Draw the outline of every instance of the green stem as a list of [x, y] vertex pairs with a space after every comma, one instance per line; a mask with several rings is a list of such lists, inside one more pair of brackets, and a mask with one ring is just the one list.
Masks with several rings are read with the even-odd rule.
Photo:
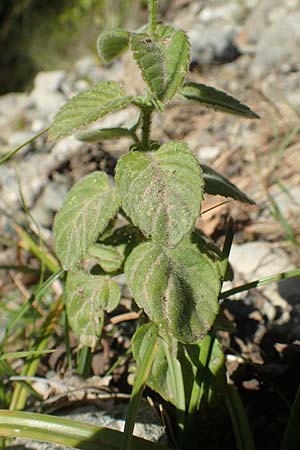
[[142, 144], [143, 150], [147, 151], [149, 148], [149, 139], [150, 135], [151, 121], [152, 109], [146, 109], [143, 111], [142, 120]]
[[149, 19], [150, 30], [150, 34], [152, 35], [155, 33], [156, 29], [157, 20], [158, 4], [158, 0], [148, 0]]
[[287, 279], [300, 276], [300, 269], [295, 269], [293, 270], [266, 277], [247, 283], [228, 290], [221, 293], [219, 298], [222, 299], [241, 292], [247, 291], [251, 289], [260, 287], [274, 282], [278, 282]]
[[235, 435], [238, 450], [255, 450], [255, 447], [251, 430], [245, 410], [237, 390], [234, 385], [230, 385], [228, 384], [226, 388], [225, 397], [226, 403], [231, 419]]
[[148, 378], [155, 356], [157, 352], [158, 344], [157, 340], [158, 336], [158, 332], [157, 327], [153, 328], [153, 333], [149, 337], [147, 348], [142, 361], [138, 368], [137, 374], [132, 391], [130, 402], [128, 408], [125, 425], [124, 434], [124, 438], [122, 448], [122, 450], [131, 450], [133, 447], [133, 432], [137, 413], [142, 394]]
[[292, 411], [290, 415], [288, 423], [281, 446], [281, 450], [296, 450], [300, 448], [300, 434], [299, 430], [300, 412], [300, 384], [299, 386], [293, 406]]
[[180, 445], [182, 444], [184, 436], [185, 418], [186, 403], [185, 398], [185, 392], [182, 371], [181, 366], [179, 362], [176, 358], [172, 357], [170, 350], [166, 342], [162, 340], [162, 344], [164, 347], [164, 352], [166, 356], [171, 375], [172, 383], [172, 390], [174, 394], [174, 403], [176, 406], [176, 416], [178, 428], [178, 440]]

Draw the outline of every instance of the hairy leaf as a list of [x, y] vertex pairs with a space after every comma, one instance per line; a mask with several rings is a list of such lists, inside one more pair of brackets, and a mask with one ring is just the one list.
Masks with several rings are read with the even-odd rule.
[[212, 195], [220, 195], [226, 197], [230, 197], [241, 202], [251, 204], [255, 204], [255, 202], [250, 198], [236, 186], [223, 176], [210, 167], [205, 165], [201, 164], [203, 171], [203, 176], [205, 184], [204, 187], [205, 192]]
[[159, 44], [164, 56], [165, 89], [163, 100], [167, 101], [172, 99], [181, 85], [183, 84], [189, 66], [190, 56], [189, 52], [190, 50], [190, 44], [185, 32], [181, 30], [177, 30], [170, 26], [158, 25], [156, 30]]
[[133, 55], [141, 71], [143, 78], [153, 94], [159, 99], [163, 98], [165, 90], [164, 69], [164, 65], [163, 54], [159, 46], [148, 33], [138, 33], [140, 34], [132, 33], [130, 42]]
[[97, 83], [91, 90], [79, 94], [70, 99], [59, 111], [56, 115], [49, 131], [49, 140], [51, 141], [60, 139], [75, 132], [79, 129], [86, 126], [112, 112], [124, 107], [131, 102], [132, 97], [126, 95], [124, 90], [117, 82], [111, 81]]
[[107, 139], [114, 139], [124, 137], [132, 137], [132, 133], [126, 128], [116, 127], [117, 128], [94, 129], [87, 130], [83, 130], [79, 132], [75, 135], [75, 138], [81, 141], [86, 142], [96, 142]]
[[150, 319], [160, 325], [162, 330], [167, 330], [178, 340], [184, 343], [192, 343], [200, 339], [206, 334], [213, 324], [218, 310], [218, 298], [220, 287], [220, 280], [217, 265], [205, 254], [201, 253], [197, 245], [186, 239], [174, 249], [166, 248], [152, 242], [143, 243], [133, 250], [125, 263], [125, 273], [128, 284], [138, 305], [144, 310]]
[[94, 243], [98, 238], [99, 234], [103, 232], [110, 221], [115, 215], [119, 206], [119, 199], [117, 193], [111, 186], [107, 175], [101, 172], [95, 172], [88, 175], [78, 182], [74, 186], [67, 195], [59, 212], [57, 213], [54, 224], [54, 233], [56, 245], [56, 252], [65, 270], [70, 270], [80, 261], [87, 251], [90, 245]]
[[248, 118], [255, 119], [260, 117], [247, 106], [241, 103], [236, 99], [222, 91], [216, 89], [212, 87], [206, 85], [193, 82], [187, 82], [180, 90], [180, 94], [189, 100], [193, 100], [207, 107], [213, 108], [214, 110], [242, 116]]
[[146, 32], [131, 35], [131, 47], [135, 59], [142, 73], [142, 75], [147, 85], [158, 100], [167, 101], [172, 99], [178, 89], [182, 85], [185, 76], [188, 69], [190, 44], [185, 33], [170, 26], [157, 25], [156, 29], [156, 33], [154, 37]]
[[97, 40], [97, 50], [99, 55], [104, 61], [108, 62], [121, 54], [128, 48], [129, 42], [130, 33], [124, 30], [113, 30], [111, 31], [103, 31], [99, 36]]
[[103, 319], [103, 311], [111, 312], [118, 304], [121, 296], [119, 286], [108, 276], [94, 276], [81, 271], [68, 272], [66, 287], [66, 302], [68, 318], [70, 324], [75, 334], [80, 340], [80, 345], [87, 346], [94, 348], [102, 331]]
[[192, 228], [196, 219], [199, 215], [201, 202], [203, 195], [203, 181], [198, 162], [183, 142], [170, 142], [161, 146], [157, 152], [131, 152], [120, 159], [117, 165], [116, 174], [116, 180], [119, 190], [123, 209], [130, 217], [135, 225], [139, 227], [146, 236], [151, 236], [153, 240], [167, 246], [175, 247]]

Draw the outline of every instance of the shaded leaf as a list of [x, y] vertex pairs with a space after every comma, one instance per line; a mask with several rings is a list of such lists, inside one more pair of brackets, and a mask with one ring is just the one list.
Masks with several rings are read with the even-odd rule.
[[218, 297], [220, 289], [220, 279], [217, 266], [209, 257], [199, 251], [198, 246], [186, 240], [173, 249], [166, 248], [151, 242], [141, 244], [130, 254], [125, 264], [125, 271], [127, 282], [138, 305], [145, 311], [149, 318], [160, 326], [162, 330], [167, 330], [178, 340], [184, 343], [192, 343], [202, 338], [212, 326], [219, 308], [218, 303]]
[[116, 82], [112, 81], [97, 83], [91, 90], [79, 94], [70, 99], [59, 111], [55, 116], [49, 131], [49, 141], [57, 140], [69, 135], [81, 128], [86, 126], [112, 112], [124, 107], [131, 102], [132, 97], [126, 95], [122, 87]]
[[132, 133], [126, 128], [116, 127], [117, 128], [94, 129], [87, 130], [83, 130], [79, 132], [75, 135], [75, 138], [81, 141], [86, 142], [96, 142], [107, 139], [114, 139], [124, 137], [132, 137]]
[[247, 106], [243, 104], [238, 100], [222, 91], [216, 89], [212, 87], [206, 85], [193, 82], [189, 82], [184, 85], [180, 91], [180, 94], [187, 98], [187, 99], [196, 101], [207, 107], [213, 108], [214, 110], [242, 116], [248, 118], [258, 118], [260, 117]]
[[250, 198], [236, 186], [223, 176], [210, 167], [202, 164], [201, 165], [203, 172], [203, 176], [205, 183], [204, 189], [206, 193], [213, 195], [220, 195], [225, 197], [229, 197], [242, 202], [250, 204], [255, 204], [255, 202]]
[[102, 331], [103, 321], [103, 311], [111, 312], [118, 304], [121, 296], [119, 286], [108, 276], [93, 276], [82, 271], [68, 272], [66, 287], [66, 303], [68, 318], [70, 324], [75, 334], [80, 340], [81, 346], [88, 346], [94, 348]]
[[92, 256], [92, 257], [96, 258], [98, 263], [105, 272], [114, 272], [121, 268], [125, 258], [125, 254], [126, 244], [122, 244], [118, 246], [112, 246], [99, 243], [94, 243], [88, 250], [88, 256]]
[[111, 186], [107, 175], [101, 172], [95, 172], [88, 175], [78, 182], [74, 186], [67, 195], [59, 212], [57, 213], [54, 224], [54, 234], [56, 246], [56, 252], [65, 270], [71, 270], [82, 259], [90, 245], [96, 241], [100, 233], [104, 231], [110, 221], [115, 215], [119, 206], [119, 201], [117, 193]]
[[128, 48], [129, 42], [130, 33], [124, 30], [113, 30], [111, 31], [103, 31], [99, 36], [97, 40], [97, 50], [100, 57], [106, 62], [110, 61], [124, 52]]
[[[162, 398], [179, 408], [180, 406], [176, 401], [177, 396], [174, 390], [172, 368], [169, 364], [168, 359], [172, 357], [172, 367], [177, 366], [178, 370], [180, 370], [180, 364], [177, 358], [172, 354], [169, 351], [166, 344], [160, 336], [158, 338], [158, 349], [152, 365], [151, 371], [146, 384], [152, 389], [161, 395]], [[148, 344], [149, 335], [152, 331], [153, 323], [151, 322], [139, 327], [134, 335], [131, 343], [132, 347], [133, 356], [138, 365], [143, 360]], [[166, 355], [168, 351], [169, 355]]]
[[156, 29], [156, 33], [154, 37], [146, 32], [142, 33], [134, 33], [131, 37], [131, 47], [135, 59], [141, 71], [143, 77], [147, 85], [158, 100], [168, 101], [172, 99], [178, 89], [182, 84], [188, 68], [189, 60], [189, 53], [190, 45], [187, 36], [184, 31], [178, 30], [170, 26], [157, 25]]
[[175, 247], [194, 226], [195, 219], [199, 216], [201, 203], [203, 196], [203, 181], [198, 162], [183, 142], [170, 142], [161, 146], [158, 151], [145, 153], [136, 151], [123, 156], [118, 162], [116, 172], [116, 181], [121, 197], [122, 206], [125, 212], [147, 237], [151, 236], [153, 240], [170, 247]]

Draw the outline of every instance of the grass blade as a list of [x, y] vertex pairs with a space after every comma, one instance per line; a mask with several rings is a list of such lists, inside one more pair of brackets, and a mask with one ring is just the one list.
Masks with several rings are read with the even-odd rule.
[[289, 419], [287, 427], [285, 432], [280, 450], [299, 450], [300, 446], [300, 434], [299, 430], [300, 418], [300, 384], [299, 386], [294, 403], [292, 409]]
[[158, 344], [157, 340], [158, 336], [158, 331], [156, 326], [153, 326], [153, 332], [149, 336], [149, 340], [147, 350], [145, 353], [144, 358], [138, 369], [136, 377], [132, 391], [131, 397], [128, 408], [125, 425], [123, 441], [122, 450], [128, 450], [133, 449], [133, 433], [135, 422], [140, 400], [148, 377], [152, 366], [153, 361], [157, 351]]
[[23, 148], [28, 145], [35, 141], [36, 139], [46, 133], [49, 129], [49, 127], [44, 129], [43, 130], [28, 140], [16, 148], [5, 155], [5, 156], [0, 159], [0, 166], [9, 160], [18, 152]]
[[[18, 437], [27, 438], [45, 442], [53, 443], [85, 450], [120, 450], [121, 444], [124, 434], [118, 431], [94, 426], [71, 420], [58, 417], [34, 413], [0, 410], [0, 436], [9, 438]], [[158, 444], [134, 436], [132, 450], [167, 450], [167, 448]]]
[[220, 294], [220, 299], [223, 299], [232, 295], [242, 292], [247, 291], [250, 289], [257, 288], [271, 283], [276, 282], [287, 279], [300, 276], [300, 269], [296, 269], [289, 271], [280, 273], [275, 275], [262, 278], [225, 291]]
[[228, 384], [226, 388], [225, 397], [226, 403], [231, 419], [234, 431], [237, 446], [238, 450], [255, 450], [255, 448], [252, 434], [246, 413], [237, 390], [234, 385], [230, 385]]

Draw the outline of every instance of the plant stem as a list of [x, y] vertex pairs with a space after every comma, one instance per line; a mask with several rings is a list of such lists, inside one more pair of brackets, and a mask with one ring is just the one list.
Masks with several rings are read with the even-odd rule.
[[158, 4], [158, 0], [148, 0], [149, 19], [150, 30], [150, 34], [152, 35], [155, 33], [156, 29], [157, 20]]
[[142, 144], [143, 150], [147, 151], [149, 147], [149, 139], [150, 135], [151, 121], [152, 109], [144, 109], [142, 115]]

